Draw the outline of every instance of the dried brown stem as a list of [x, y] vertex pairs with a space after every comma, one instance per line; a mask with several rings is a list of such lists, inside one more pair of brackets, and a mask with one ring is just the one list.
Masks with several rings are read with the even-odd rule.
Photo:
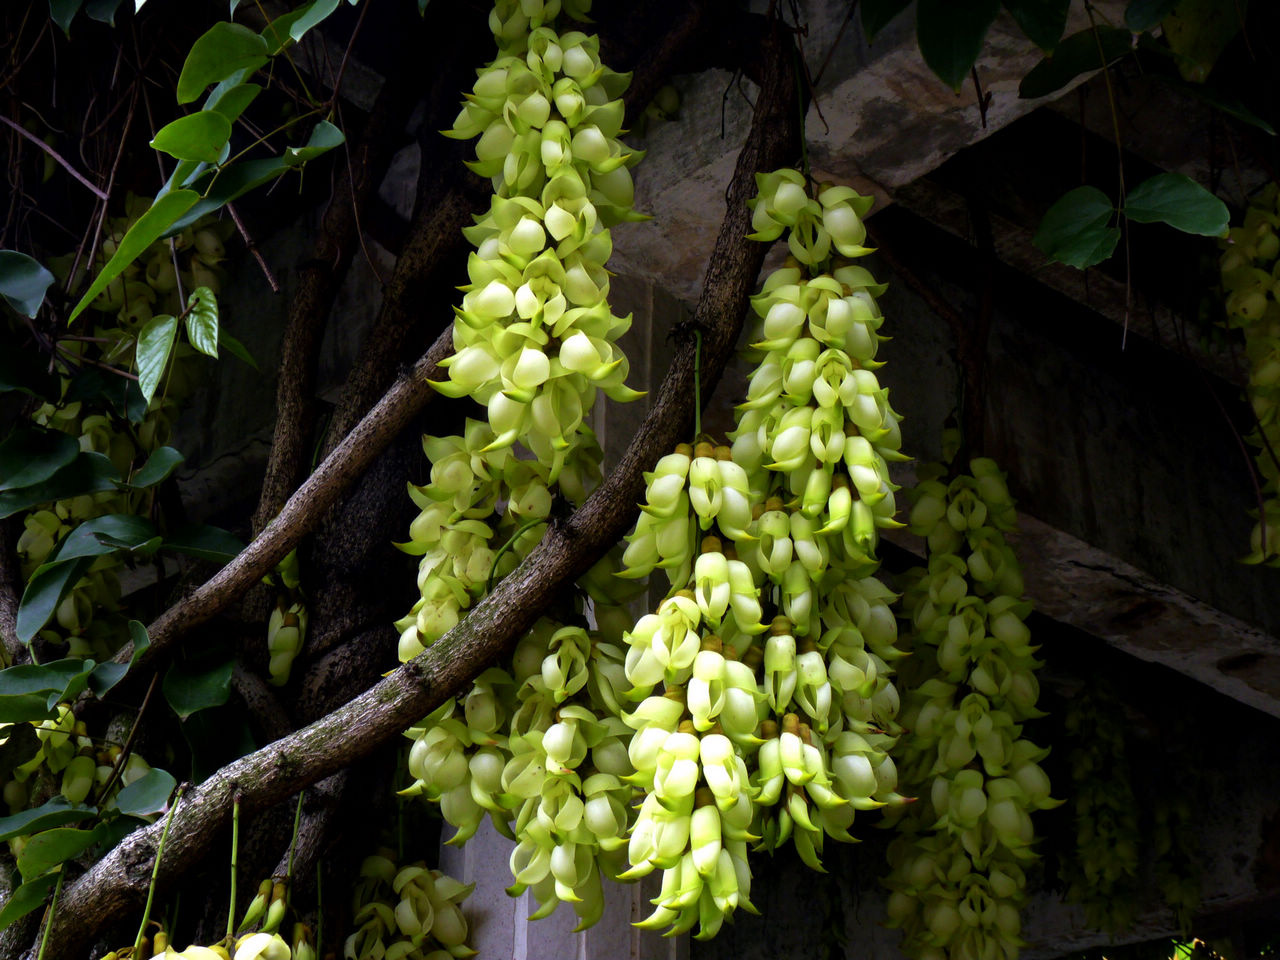
[[[242, 815], [264, 809], [371, 753], [446, 699], [462, 691], [479, 670], [509, 648], [570, 579], [582, 573], [617, 540], [634, 515], [643, 486], [642, 472], [686, 435], [692, 420], [695, 348], [692, 328], [681, 330], [670, 370], [651, 410], [617, 468], [569, 520], [554, 524], [532, 554], [457, 626], [422, 655], [394, 671], [380, 683], [312, 725], [231, 764], [188, 793], [173, 816], [159, 882], [170, 882], [212, 850], [229, 819], [236, 790], [244, 796]], [[795, 160], [797, 127], [792, 104], [791, 56], [775, 33], [764, 40], [765, 83], [757, 102], [752, 126], [729, 187], [729, 209], [714, 247], [703, 294], [691, 325], [702, 333], [703, 390], [710, 391], [731, 355], [764, 254], [764, 246], [746, 240], [750, 217], [744, 201], [754, 190], [754, 174]], [[53, 956], [76, 958], [107, 921], [142, 902], [161, 827], [159, 823], [130, 835], [65, 891], [49, 932]], [[269, 541], [284, 554], [286, 537], [272, 531], [284, 514], [254, 544]], [[172, 638], [183, 625], [174, 615], [157, 634]], [[361, 445], [361, 425], [338, 450]], [[257, 563], [270, 553], [259, 547]], [[185, 620], [205, 616], [192, 610]], [[203, 606], [189, 600], [183, 608]], [[392, 392], [406, 389], [403, 380]]]

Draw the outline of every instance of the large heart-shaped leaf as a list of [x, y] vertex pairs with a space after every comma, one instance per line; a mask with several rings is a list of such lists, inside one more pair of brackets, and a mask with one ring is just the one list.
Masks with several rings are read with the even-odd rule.
[[57, 874], [48, 874], [22, 884], [12, 894], [9, 899], [0, 910], [0, 931], [20, 918], [40, 908], [48, 897], [57, 882]]
[[220, 563], [226, 563], [233, 559], [243, 550], [245, 545], [235, 536], [224, 529], [209, 525], [197, 525], [184, 528], [166, 538], [161, 549]]
[[1004, 0], [1004, 5], [1025, 35], [1041, 49], [1050, 54], [1054, 51], [1065, 30], [1071, 0]]
[[17, 857], [17, 865], [24, 880], [30, 880], [44, 874], [59, 864], [79, 856], [100, 840], [100, 833], [95, 829], [83, 829], [67, 827], [58, 827], [30, 836]]
[[858, 6], [861, 23], [868, 41], [872, 41], [880, 32], [885, 27], [909, 6], [911, 0], [860, 0]]
[[231, 121], [219, 111], [201, 111], [174, 120], [160, 129], [150, 143], [153, 148], [181, 160], [212, 163], [218, 162], [231, 135]]
[[252, 72], [267, 62], [267, 45], [261, 36], [244, 26], [224, 21], [215, 24], [194, 43], [183, 65], [176, 88], [177, 100], [179, 104], [194, 101], [209, 85], [223, 81], [238, 71]]
[[198, 711], [225, 703], [230, 695], [230, 683], [234, 661], [228, 660], [215, 663], [174, 663], [166, 673], [162, 683], [162, 691], [171, 708], [183, 719]]
[[1113, 252], [1120, 236], [1119, 228], [1108, 225], [1116, 210], [1108, 197], [1096, 188], [1086, 186], [1070, 191], [1057, 201], [1045, 215], [1033, 240], [1034, 244], [1051, 259], [1082, 269], [1107, 259]]
[[320, 121], [309, 136], [307, 143], [301, 147], [288, 147], [285, 153], [286, 161], [289, 166], [295, 166], [306, 162], [343, 143], [345, 138], [341, 130], [329, 121]]
[[45, 482], [23, 488], [0, 492], [0, 519], [34, 506], [85, 494], [114, 490], [119, 474], [106, 456], [95, 452], [80, 452], [72, 462], [58, 471]]
[[41, 664], [23, 664], [0, 671], [0, 722], [15, 723], [48, 719], [56, 716], [55, 708], [58, 703], [71, 700], [83, 690], [94, 667], [94, 661], [68, 658]]
[[1163, 173], [1150, 178], [1127, 193], [1123, 211], [1130, 220], [1143, 223], [1163, 222], [1185, 233], [1207, 236], [1225, 236], [1229, 221], [1229, 211], [1223, 201], [1190, 178], [1178, 173]]
[[145, 489], [156, 485], [167, 479], [184, 460], [183, 454], [173, 447], [163, 446], [153, 451], [144, 465], [127, 481], [120, 485], [132, 489]]
[[1000, 0], [966, 0], [960, 3], [953, 0], [917, 0], [917, 38], [920, 51], [926, 63], [941, 80], [954, 90], [958, 90], [969, 74], [981, 51], [987, 31], [1000, 11]]

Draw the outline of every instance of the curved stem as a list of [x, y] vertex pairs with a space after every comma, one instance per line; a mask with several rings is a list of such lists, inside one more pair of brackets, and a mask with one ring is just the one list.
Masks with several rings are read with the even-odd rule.
[[165, 844], [173, 821], [175, 811], [180, 803], [185, 789], [185, 784], [179, 786], [165, 819], [164, 825], [156, 851], [143, 915], [135, 941], [133, 949], [133, 957], [139, 957], [142, 943], [153, 903], [155, 888]]

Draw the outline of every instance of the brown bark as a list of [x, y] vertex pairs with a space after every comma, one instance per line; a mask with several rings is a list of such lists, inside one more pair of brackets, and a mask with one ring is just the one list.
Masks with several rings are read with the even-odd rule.
[[[744, 201], [754, 190], [754, 174], [794, 160], [797, 130], [790, 52], [776, 32], [765, 39], [763, 89], [728, 192], [728, 210], [713, 251], [702, 296], [693, 320], [679, 335], [672, 366], [650, 412], [616, 470], [568, 520], [553, 524], [539, 546], [444, 638], [372, 688], [315, 723], [228, 766], [186, 794], [174, 812], [159, 874], [161, 885], [176, 878], [211, 851], [229, 820], [235, 791], [243, 795], [242, 815], [251, 815], [363, 758], [449, 697], [460, 693], [481, 669], [509, 648], [570, 579], [582, 573], [619, 538], [633, 517], [643, 489], [642, 471], [688, 435], [693, 415], [694, 327], [701, 332], [703, 389], [710, 392], [731, 355], [766, 249], [746, 239], [750, 217]], [[153, 625], [153, 635], [171, 644], [187, 627], [214, 615], [205, 608], [223, 603], [266, 571], [257, 568], [282, 556], [292, 536], [320, 498], [337, 499], [336, 487], [353, 469], [358, 455], [397, 420], [385, 411], [411, 409], [414, 385], [423, 390], [420, 373], [410, 381], [402, 379], [289, 503], [280, 517], [222, 574]], [[131, 834], [64, 892], [50, 930], [49, 955], [67, 958], [82, 956], [88, 942], [114, 917], [142, 903], [163, 821]], [[418, 366], [434, 367], [436, 358], [428, 356]], [[342, 467], [329, 465], [341, 455]]]
[[14, 518], [0, 520], [0, 640], [3, 644], [5, 665], [15, 665], [30, 662], [30, 656], [25, 646], [17, 640], [17, 612], [22, 591], [16, 549], [18, 534], [18, 526]]

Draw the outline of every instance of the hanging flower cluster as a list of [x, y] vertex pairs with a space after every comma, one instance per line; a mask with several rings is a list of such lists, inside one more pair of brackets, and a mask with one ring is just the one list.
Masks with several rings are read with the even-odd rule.
[[786, 170], [759, 177], [760, 194], [753, 203], [757, 240], [774, 240], [787, 230], [793, 259], [768, 279], [753, 303], [762, 325], [754, 348], [760, 356], [731, 446], [704, 441], [678, 447], [647, 474], [646, 502], [624, 557], [625, 576], [640, 577], [660, 566], [674, 591], [627, 633], [626, 677], [639, 704], [625, 719], [635, 731], [628, 750], [644, 795], [628, 846], [629, 877], [664, 870], [655, 912], [640, 925], [680, 932], [699, 924], [698, 938], [712, 937], [736, 908], [751, 909], [747, 846], [771, 850], [791, 840], [806, 863], [818, 870], [825, 836], [848, 842], [856, 812], [901, 801], [889, 749], [897, 738], [898, 695], [890, 679], [897, 630], [889, 590], [873, 577], [877, 528], [893, 524], [894, 500], [884, 461], [900, 457], [898, 421], [873, 373], [882, 317], [873, 298], [882, 290], [865, 270], [837, 259], [866, 253], [861, 217], [870, 202], [847, 188], [825, 187], [810, 199], [799, 172]]
[[[631, 321], [613, 316], [608, 301], [609, 225], [634, 218], [629, 167], [639, 158], [618, 143], [625, 78], [600, 64], [597, 39], [578, 32], [558, 34], [551, 25], [562, 4], [501, 0], [490, 19], [501, 55], [485, 67], [450, 134], [478, 138], [474, 170], [494, 180], [491, 208], [465, 233], [476, 249], [470, 258], [468, 286], [454, 326], [455, 355], [444, 363], [450, 379], [435, 386], [448, 396], [470, 396], [486, 406], [487, 420], [468, 420], [463, 436], [424, 439], [424, 449], [432, 464], [430, 483], [409, 491], [421, 510], [402, 549], [419, 556], [419, 601], [400, 623], [400, 659], [411, 659], [453, 627], [469, 608], [538, 544], [557, 498], [579, 506], [599, 481], [600, 448], [584, 421], [601, 389], [618, 401], [639, 396], [624, 386], [627, 362], [614, 343]], [[615, 577], [619, 560], [610, 554], [588, 572], [571, 595], [522, 638], [511, 663], [483, 673], [466, 696], [447, 703], [409, 731], [411, 792], [438, 802], [462, 844], [488, 815], [498, 830], [518, 842], [511, 855], [512, 895], [530, 890], [539, 904], [532, 917], [548, 916], [561, 901], [572, 903], [585, 928], [603, 909], [601, 878], [622, 872], [633, 777], [618, 700], [627, 690], [619, 638], [629, 619], [622, 608], [639, 588]], [[563, 11], [584, 16], [585, 3]]]
[[889, 924], [904, 929], [903, 949], [910, 956], [929, 958], [1015, 957], [1021, 944], [1019, 910], [1025, 894], [1025, 866], [1035, 858], [1030, 812], [1054, 807], [1047, 776], [1037, 763], [1049, 752], [1022, 737], [1022, 722], [1039, 715], [1035, 652], [1024, 620], [1031, 608], [1021, 598], [1023, 586], [1019, 563], [1004, 537], [1017, 521], [1003, 475], [990, 459], [973, 459], [968, 473], [949, 480], [944, 466], [922, 467], [910, 517], [911, 531], [927, 539], [928, 569], [916, 570], [903, 599], [910, 620], [911, 667], [904, 667], [904, 680], [913, 681], [901, 721], [909, 731], [899, 754], [904, 783], [921, 798], [904, 812], [897, 828], [903, 833], [890, 847]]
[[458, 905], [473, 889], [474, 885], [465, 885], [437, 870], [429, 870], [420, 862], [399, 869], [390, 851], [381, 851], [364, 859], [352, 895], [352, 916], [355, 929], [346, 939], [343, 949], [344, 960], [447, 960], [475, 956], [476, 951], [467, 946], [468, 925]]
[[1252, 532], [1251, 550], [1244, 562], [1280, 566], [1280, 429], [1280, 296], [1275, 289], [1280, 259], [1280, 185], [1272, 184], [1249, 206], [1242, 226], [1231, 228], [1220, 259], [1221, 280], [1225, 295], [1226, 326], [1243, 330], [1249, 377], [1247, 395], [1258, 421], [1258, 428], [1247, 439], [1256, 448], [1255, 461], [1262, 478], [1263, 512]]

